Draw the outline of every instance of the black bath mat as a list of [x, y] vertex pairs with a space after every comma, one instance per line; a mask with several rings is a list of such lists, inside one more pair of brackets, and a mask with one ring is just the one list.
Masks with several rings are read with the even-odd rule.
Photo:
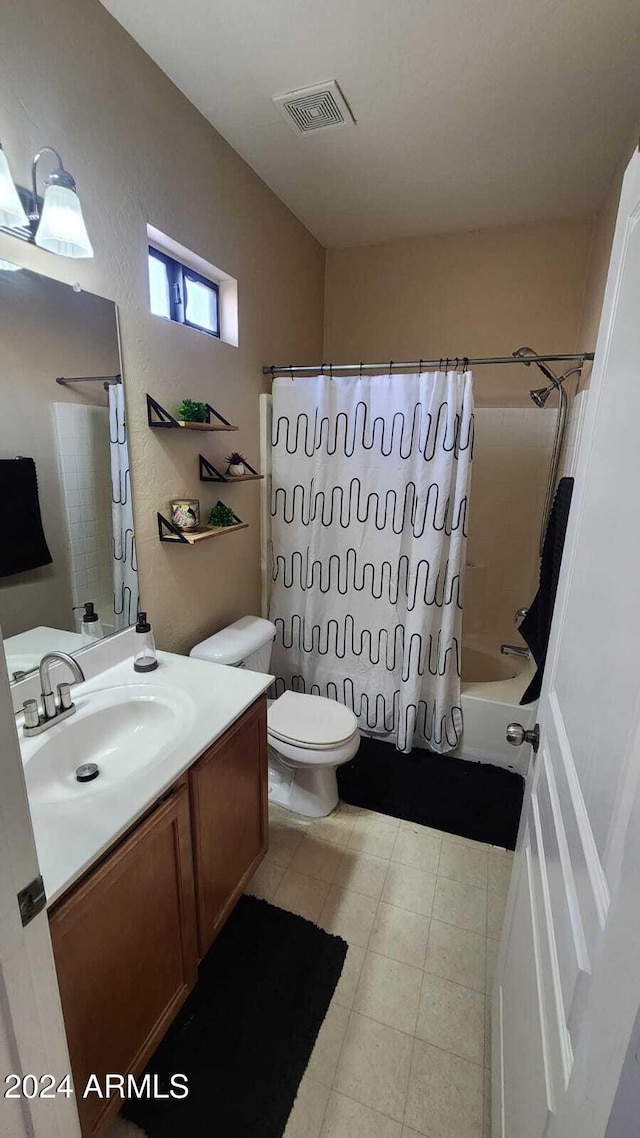
[[158, 1075], [165, 1090], [172, 1074], [179, 1072], [188, 1075], [189, 1096], [180, 1100], [128, 1100], [121, 1114], [142, 1128], [150, 1138], [281, 1138], [300, 1082], [342, 969], [348, 945], [302, 918], [246, 895], [239, 903], [201, 965], [198, 982], [146, 1068], [149, 1073]]
[[524, 782], [521, 776], [506, 769], [415, 749], [409, 754], [401, 754], [391, 744], [363, 737], [356, 758], [337, 769], [340, 797], [348, 803], [479, 841], [514, 850], [523, 798]]

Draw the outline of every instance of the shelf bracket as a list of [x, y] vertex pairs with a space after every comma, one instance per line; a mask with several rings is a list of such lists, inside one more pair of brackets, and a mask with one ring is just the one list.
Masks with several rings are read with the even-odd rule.
[[[236, 511], [231, 510], [234, 520], [234, 524], [240, 525], [244, 524], [242, 519], [234, 512]], [[225, 506], [219, 499], [216, 505]], [[231, 507], [226, 507], [229, 508]]]
[[160, 542], [179, 543], [188, 545], [189, 543], [177, 527], [158, 512], [157, 514], [158, 528], [158, 534]]
[[251, 474], [258, 478], [262, 477], [256, 469], [252, 467], [250, 463], [246, 459], [243, 460], [243, 464]]
[[[199, 453], [199, 475], [200, 481], [209, 482], [232, 483], [241, 479], [230, 477], [220, 471], [203, 455]], [[244, 460], [244, 465], [252, 478], [260, 479], [261, 477], [258, 471], [253, 468], [249, 462]]]
[[230, 422], [230, 421], [223, 417], [211, 404], [207, 403], [206, 405], [208, 409], [209, 413], [209, 422], [211, 422], [211, 415], [225, 426], [232, 430], [238, 428], [234, 428]]
[[156, 428], [170, 428], [179, 426], [177, 419], [173, 416], [154, 399], [148, 393], [146, 394], [148, 423], [149, 427]]
[[215, 482], [219, 482], [223, 483], [227, 481], [224, 475], [203, 455], [199, 453], [199, 475], [200, 481]]

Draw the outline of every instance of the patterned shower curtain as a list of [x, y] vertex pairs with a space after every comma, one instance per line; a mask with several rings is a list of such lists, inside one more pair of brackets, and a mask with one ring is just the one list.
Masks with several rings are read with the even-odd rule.
[[353, 710], [361, 728], [391, 741], [404, 753], [416, 746], [443, 753], [454, 748], [461, 737], [460, 681], [462, 590], [473, 437], [472, 373], [438, 372], [415, 375], [299, 379], [281, 378], [274, 381], [272, 408], [272, 618], [277, 630], [272, 663], [278, 693], [286, 688], [335, 698]]
[[116, 629], [122, 629], [135, 622], [139, 607], [139, 595], [128, 449], [123, 385], [119, 383], [108, 385], [109, 407], [109, 426], [112, 496], [114, 609], [114, 624]]

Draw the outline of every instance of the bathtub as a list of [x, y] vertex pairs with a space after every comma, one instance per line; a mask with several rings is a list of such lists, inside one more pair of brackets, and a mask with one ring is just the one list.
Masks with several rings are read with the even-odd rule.
[[535, 671], [535, 664], [531, 660], [501, 655], [499, 645], [473, 638], [463, 640], [461, 699], [463, 718], [463, 739], [454, 754], [464, 759], [486, 762], [514, 770], [525, 775], [531, 752], [528, 746], [517, 748], [507, 743], [505, 736], [507, 725], [515, 720], [527, 728], [532, 727], [536, 720], [537, 701], [521, 707], [519, 702]]

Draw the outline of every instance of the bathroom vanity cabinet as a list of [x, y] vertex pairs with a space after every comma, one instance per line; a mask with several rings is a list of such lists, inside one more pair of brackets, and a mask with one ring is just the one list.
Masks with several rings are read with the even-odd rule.
[[267, 849], [266, 699], [262, 696], [200, 757], [171, 790], [81, 880], [67, 891], [50, 912], [50, 926], [78, 1106], [84, 1138], [103, 1136], [122, 1103], [120, 1098], [81, 1097], [90, 1074], [95, 1074], [103, 1087], [106, 1073], [139, 1075], [197, 979], [198, 962], [210, 945]]
[[104, 1074], [141, 1070], [197, 978], [197, 951], [193, 869], [190, 838], [188, 791], [186, 779], [135, 828], [95, 870], [63, 898], [50, 915], [50, 928], [79, 1111], [84, 1135], [96, 1133], [109, 1104], [94, 1094], [83, 1100], [81, 1092], [91, 1074], [96, 1074], [104, 1087]]
[[263, 696], [194, 764], [189, 773], [200, 957], [204, 956], [233, 907], [249, 878], [266, 853], [268, 841], [268, 809], [266, 700]]

